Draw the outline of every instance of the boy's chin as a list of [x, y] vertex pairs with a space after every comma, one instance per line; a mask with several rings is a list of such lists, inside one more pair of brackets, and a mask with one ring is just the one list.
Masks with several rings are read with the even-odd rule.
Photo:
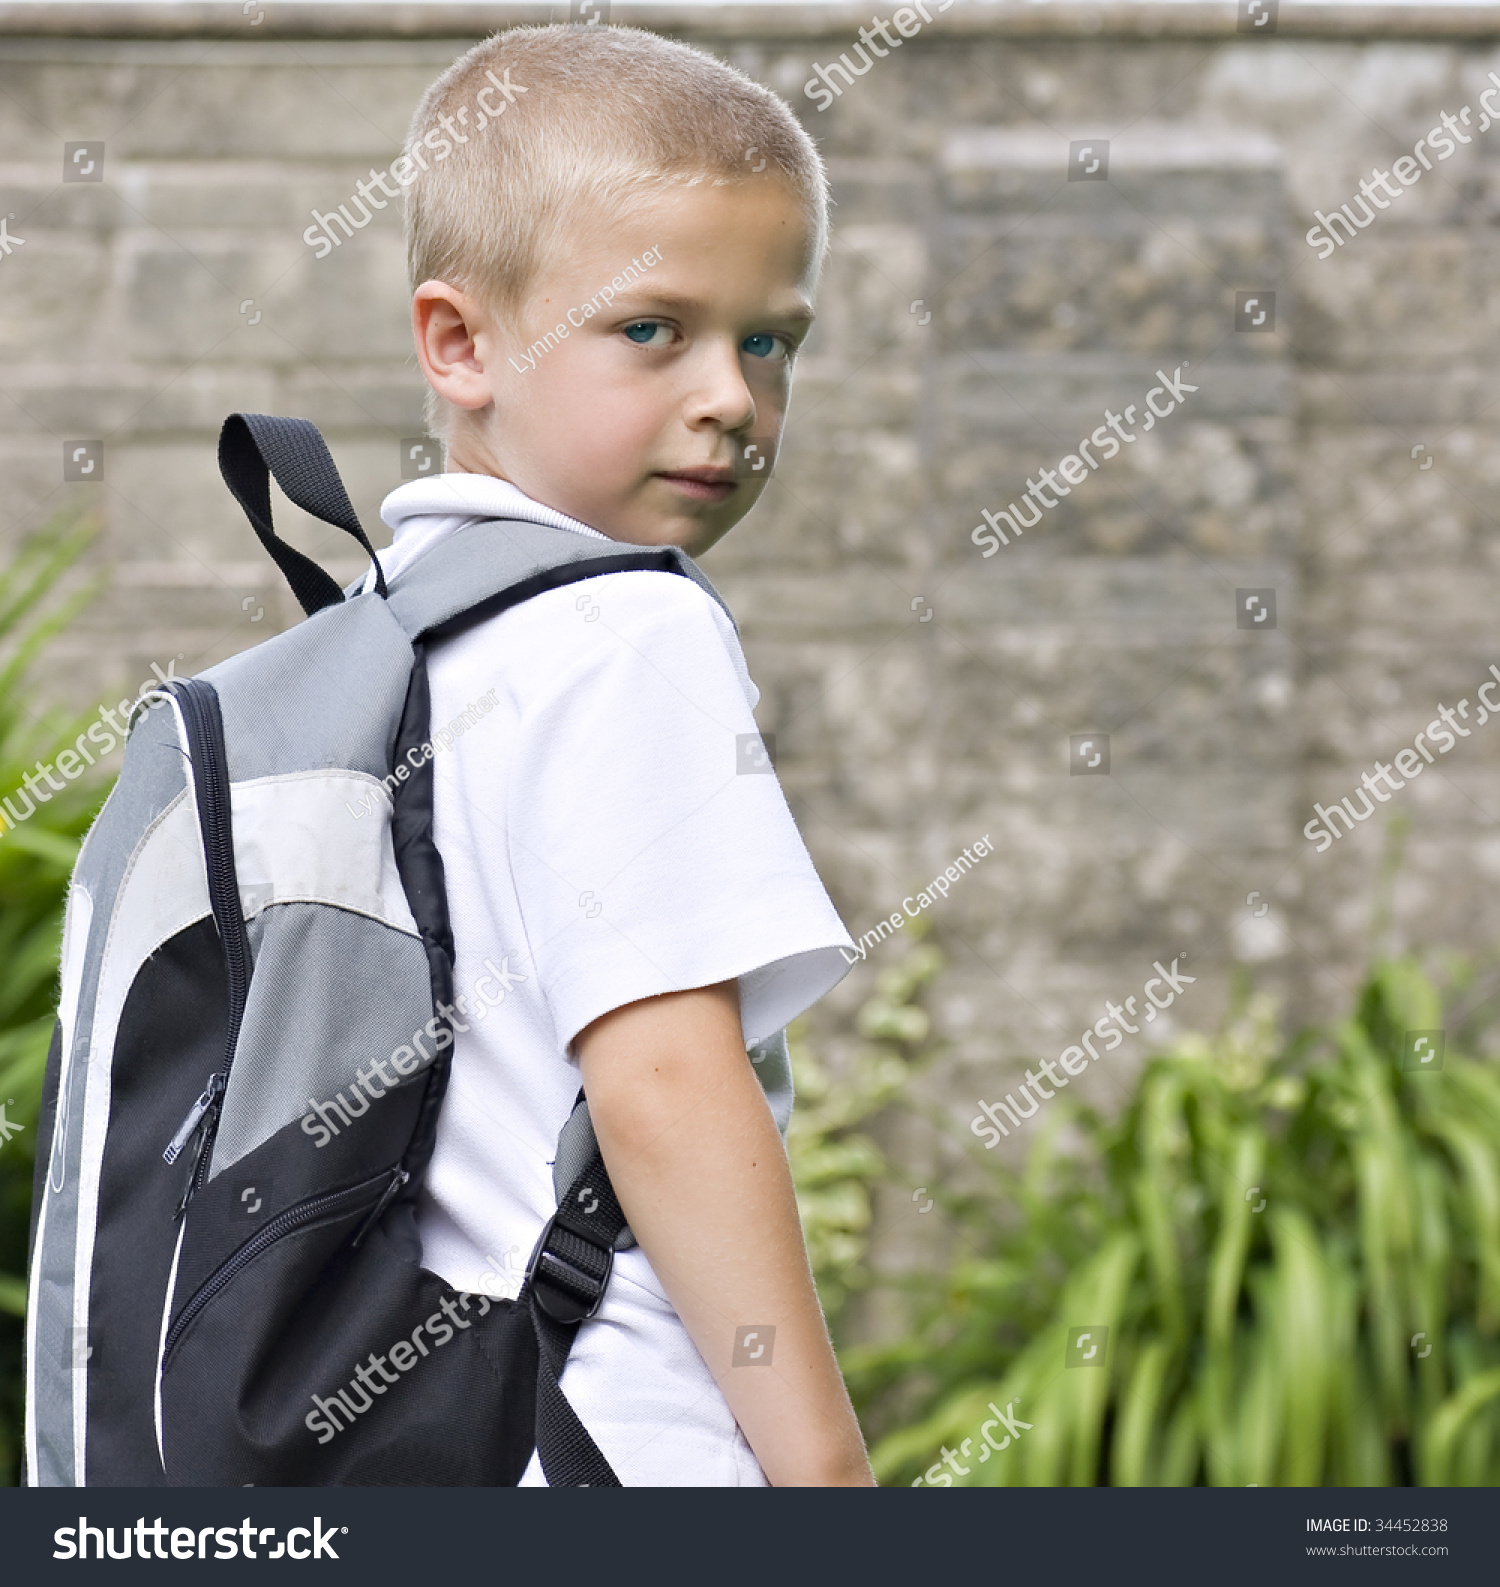
[[675, 546], [694, 558], [708, 550], [724, 536], [733, 525], [717, 522], [710, 524], [694, 520], [664, 519], [657, 522], [637, 523], [615, 530], [604, 531], [619, 543], [655, 548]]
[[613, 539], [624, 543], [656, 547], [675, 546], [696, 557], [718, 542], [745, 516], [753, 502], [752, 498], [745, 500], [735, 500], [713, 511], [672, 511], [673, 504], [663, 510], [653, 502], [651, 510], [624, 514], [613, 524], [596, 526]]

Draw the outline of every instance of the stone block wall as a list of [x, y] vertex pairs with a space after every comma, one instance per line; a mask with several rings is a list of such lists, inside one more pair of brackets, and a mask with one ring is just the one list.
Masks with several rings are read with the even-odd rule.
[[[986, 833], [997, 851], [925, 916], [949, 964], [931, 999], [944, 1054], [920, 1084], [963, 1131], [979, 1097], [1000, 1094], [1174, 959], [1198, 978], [1176, 1007], [1078, 1083], [1095, 1100], [1121, 1095], [1154, 1034], [1217, 1021], [1237, 972], [1282, 997], [1290, 1019], [1336, 1014], [1372, 948], [1380, 852], [1396, 812], [1408, 822], [1387, 945], [1458, 950], [1484, 962], [1500, 930], [1500, 727], [1477, 726], [1477, 688], [1500, 653], [1497, 537], [1500, 128], [1480, 130], [1480, 96], [1500, 74], [1500, 8], [1284, 8], [1275, 37], [1240, 35], [1226, 6], [968, 5], [963, 0], [818, 108], [801, 87], [870, 21], [852, 6], [615, 9], [717, 51], [787, 96], [822, 144], [836, 190], [835, 242], [777, 476], [759, 509], [705, 561], [737, 610], [788, 796], [843, 916], [858, 937]], [[294, 620], [296, 610], [216, 476], [213, 435], [234, 409], [304, 414], [324, 428], [367, 525], [400, 477], [400, 440], [422, 435], [422, 384], [409, 350], [400, 224], [394, 205], [322, 260], [301, 233], [395, 154], [420, 91], [474, 36], [506, 19], [547, 20], [536, 7], [268, 7], [264, 28], [228, 7], [111, 8], [0, 6], [0, 214], [21, 244], [0, 256], [2, 543], [6, 547], [68, 500], [98, 504], [112, 588], [60, 648], [48, 684], [77, 703], [140, 682], [153, 663], [197, 671]], [[1302, 834], [1315, 802], [1334, 803], [1462, 698], [1471, 735], [1322, 854]], [[1428, 134], [1446, 111], [1470, 138], [1323, 260], [1303, 234]], [[983, 556], [971, 532], [1069, 456], [1097, 464], [1019, 537]], [[876, 948], [814, 1017], [837, 1053], [835, 1031], [907, 938]], [[950, 1171], [951, 1150], [913, 1124], [889, 1136], [915, 1175]], [[64, 442], [103, 440], [102, 483], [64, 483]], [[350, 548], [287, 509], [301, 544], [352, 575]], [[66, 143], [103, 142], [102, 182], [63, 180]], [[1245, 591], [1275, 591], [1275, 629], [1236, 626]], [[1072, 775], [1071, 744], [1108, 737], [1108, 775]], [[1110, 414], [1133, 436], [1109, 458], [1094, 436]], [[882, 1248], [896, 1261], [916, 1234], [894, 1214]]]

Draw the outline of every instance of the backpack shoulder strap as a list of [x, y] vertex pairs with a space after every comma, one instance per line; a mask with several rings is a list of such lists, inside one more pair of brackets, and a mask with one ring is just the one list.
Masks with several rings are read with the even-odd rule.
[[615, 1251], [636, 1244], [616, 1197], [593, 1132], [587, 1104], [581, 1091], [572, 1113], [559, 1138], [553, 1174], [559, 1207], [543, 1230], [532, 1253], [519, 1302], [529, 1310], [538, 1345], [538, 1366], [535, 1434], [537, 1454], [549, 1487], [622, 1485], [562, 1391], [560, 1379], [579, 1327], [599, 1310], [610, 1279]]
[[546, 591], [604, 574], [632, 571], [657, 571], [683, 575], [699, 585], [734, 622], [726, 602], [689, 555], [676, 547], [646, 547], [598, 541], [571, 530], [516, 520], [482, 520], [468, 525], [431, 548], [392, 580], [389, 597], [390, 611], [412, 642], [444, 640]]

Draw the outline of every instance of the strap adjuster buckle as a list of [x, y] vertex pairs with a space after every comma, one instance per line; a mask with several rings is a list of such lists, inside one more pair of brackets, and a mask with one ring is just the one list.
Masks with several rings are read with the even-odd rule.
[[613, 1267], [614, 1248], [582, 1235], [570, 1221], [562, 1222], [563, 1213], [559, 1210], [546, 1224], [529, 1260], [524, 1288], [529, 1289], [540, 1308], [559, 1324], [572, 1325], [593, 1317], [601, 1306]]

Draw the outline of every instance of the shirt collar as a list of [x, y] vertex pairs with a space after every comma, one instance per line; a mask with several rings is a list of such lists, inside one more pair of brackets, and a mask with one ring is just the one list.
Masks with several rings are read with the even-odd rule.
[[[377, 554], [386, 578], [391, 581], [434, 543], [474, 521], [497, 518], [518, 520], [567, 530], [606, 541], [609, 537], [573, 518], [533, 500], [512, 483], [489, 475], [450, 471], [430, 478], [410, 481], [388, 494], [382, 503], [379, 516], [394, 533], [391, 547]], [[372, 567], [361, 589], [364, 594], [374, 589], [374, 571]]]

